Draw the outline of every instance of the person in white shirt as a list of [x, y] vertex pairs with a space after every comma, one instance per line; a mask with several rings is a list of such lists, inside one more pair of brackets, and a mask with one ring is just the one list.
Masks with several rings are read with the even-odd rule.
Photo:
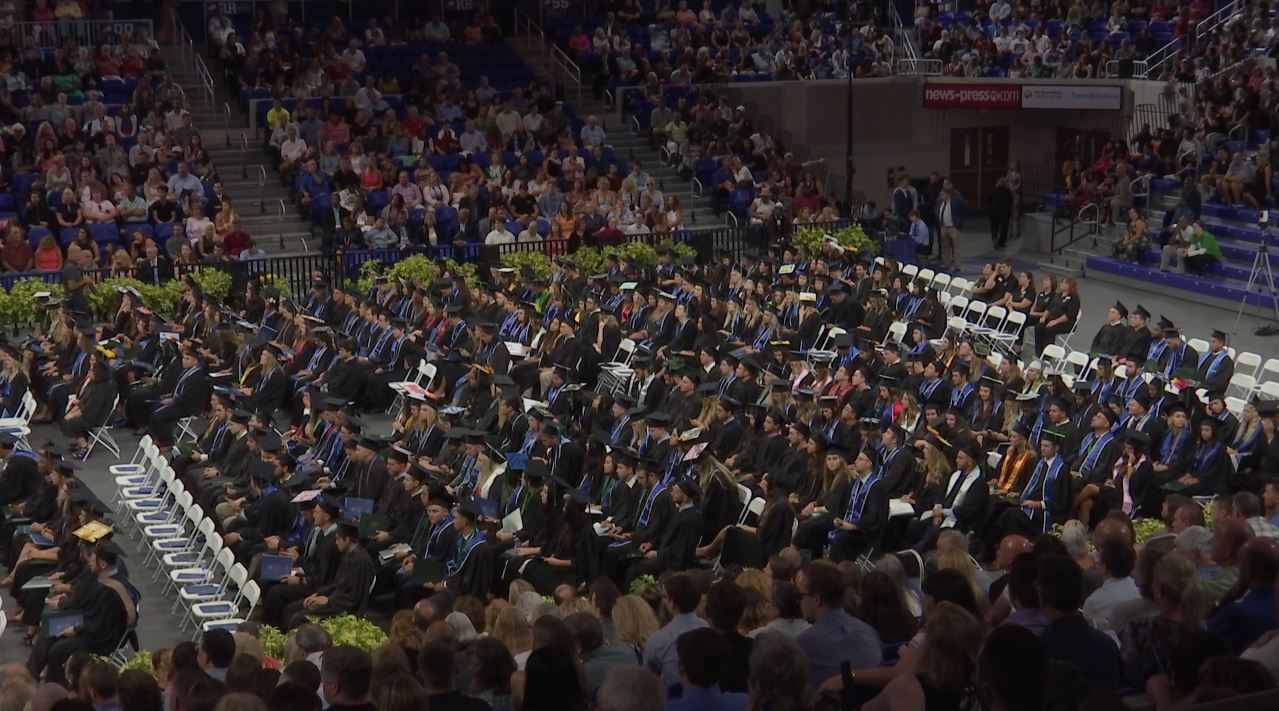
[[1095, 627], [1104, 631], [1111, 631], [1111, 615], [1117, 605], [1140, 598], [1141, 594], [1136, 583], [1131, 576], [1136, 562], [1136, 555], [1132, 546], [1127, 540], [1106, 540], [1098, 551], [1098, 564], [1104, 576], [1104, 581], [1101, 587], [1088, 596], [1083, 605], [1083, 616]]
[[773, 209], [776, 204], [772, 197], [771, 189], [765, 187], [753, 202], [751, 209], [751, 222], [755, 224], [761, 224], [772, 215]]
[[101, 224], [114, 222], [118, 215], [116, 208], [110, 201], [105, 198], [100, 190], [95, 188], [91, 192], [90, 199], [82, 203], [82, 212], [85, 222], [91, 224]]
[[296, 125], [290, 124], [287, 130], [287, 137], [280, 145], [280, 162], [278, 168], [280, 172], [287, 175], [295, 171], [297, 164], [307, 155], [308, 145], [299, 137]]
[[379, 113], [385, 111], [388, 106], [387, 102], [383, 98], [383, 94], [375, 87], [375, 77], [371, 74], [365, 76], [364, 85], [355, 93], [355, 102], [358, 107], [367, 111]]
[[592, 148], [605, 145], [606, 137], [605, 131], [599, 124], [598, 119], [594, 116], [588, 116], [585, 123], [580, 132], [580, 137], [583, 145], [588, 148]]
[[493, 227], [487, 234], [484, 239], [484, 245], [489, 246], [514, 243], [516, 239], [508, 228], [505, 220], [494, 220]]
[[341, 59], [348, 67], [352, 72], [357, 74], [364, 71], [367, 63], [364, 53], [359, 47], [357, 39], [351, 38], [348, 42], [348, 47], [341, 54]]
[[998, 23], [1010, 17], [1012, 9], [1011, 4], [1006, 0], [996, 0], [989, 6], [988, 15], [992, 21]]
[[534, 104], [529, 106], [529, 112], [523, 116], [522, 123], [525, 129], [531, 134], [537, 135], [542, 130], [544, 123], [544, 118], [539, 112], [536, 105]]

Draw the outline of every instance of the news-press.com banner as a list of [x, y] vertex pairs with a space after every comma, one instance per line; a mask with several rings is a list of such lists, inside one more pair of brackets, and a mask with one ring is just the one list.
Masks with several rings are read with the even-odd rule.
[[1001, 109], [1098, 110], [1120, 110], [1122, 106], [1123, 88], [1117, 85], [1031, 84], [952, 82], [926, 81], [923, 85], [923, 107], [929, 108], [972, 109], [982, 110]]

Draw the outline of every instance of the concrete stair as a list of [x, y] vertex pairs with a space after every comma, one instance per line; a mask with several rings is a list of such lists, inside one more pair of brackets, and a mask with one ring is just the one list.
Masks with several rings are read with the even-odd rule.
[[[320, 242], [313, 234], [310, 223], [302, 218], [292, 204], [289, 190], [280, 180], [263, 145], [264, 140], [248, 127], [248, 117], [239, 111], [238, 104], [218, 76], [214, 75], [214, 98], [210, 101], [197, 78], [193, 67], [184, 63], [178, 48], [165, 46], [161, 50], [175, 77], [186, 93], [195, 124], [199, 129], [208, 153], [248, 233], [273, 257], [298, 255], [320, 250]], [[196, 51], [201, 54], [205, 49], [197, 46]]]

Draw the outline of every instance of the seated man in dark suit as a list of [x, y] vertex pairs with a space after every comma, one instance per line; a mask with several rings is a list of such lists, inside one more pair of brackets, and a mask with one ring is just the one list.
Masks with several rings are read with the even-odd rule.
[[180, 420], [200, 414], [209, 402], [212, 387], [207, 375], [203, 361], [194, 350], [186, 350], [181, 357], [181, 374], [172, 392], [160, 400], [159, 406], [150, 417], [150, 428], [153, 435], [157, 440], [165, 442], [174, 442], [174, 428]]

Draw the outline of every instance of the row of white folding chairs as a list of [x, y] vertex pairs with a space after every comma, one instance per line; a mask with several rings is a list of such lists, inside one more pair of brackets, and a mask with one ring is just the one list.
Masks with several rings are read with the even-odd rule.
[[[397, 419], [404, 405], [404, 399], [413, 387], [420, 387], [429, 391], [433, 383], [438, 367], [425, 359], [421, 359], [415, 368], [410, 369], [407, 380], [389, 383], [389, 386], [396, 395], [387, 412]], [[318, 406], [313, 402], [312, 407]]]
[[[926, 280], [929, 288], [934, 289], [940, 293], [948, 293], [955, 295], [966, 295], [972, 292], [973, 282], [963, 277], [955, 276], [945, 272], [937, 272], [929, 268], [921, 268], [917, 265], [911, 264], [901, 265], [901, 273], [912, 281], [916, 279]], [[882, 256], [876, 259], [876, 266], [883, 266], [885, 262]]]
[[183, 606], [180, 628], [194, 622], [196, 631], [231, 626], [242, 621], [235, 617], [242, 602], [253, 609], [260, 598], [260, 589], [255, 581], [248, 581], [247, 570], [234, 562], [234, 555], [216, 532], [216, 522], [198, 505], [150, 438], [144, 436], [131, 462], [110, 467], [116, 476], [117, 494], [114, 499], [122, 527], [140, 534], [140, 542], [146, 550], [144, 565], [153, 569], [153, 579], [165, 576], [163, 594], [176, 594], [171, 613]]

